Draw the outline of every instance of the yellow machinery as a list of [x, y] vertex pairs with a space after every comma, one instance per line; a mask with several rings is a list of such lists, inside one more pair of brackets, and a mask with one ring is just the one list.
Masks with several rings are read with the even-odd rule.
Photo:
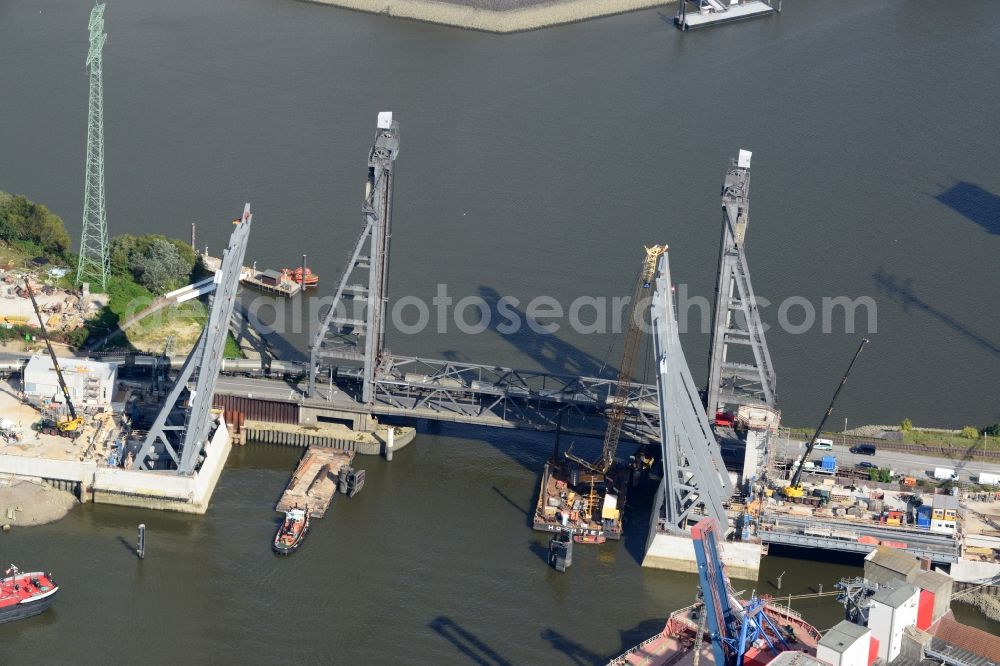
[[25, 286], [38, 320], [42, 335], [55, 370], [60, 388], [62, 392], [70, 414], [68, 418], [64, 417], [44, 418], [40, 424], [39, 429], [48, 434], [53, 434], [57, 432], [62, 436], [74, 439], [79, 436], [83, 426], [83, 416], [78, 416], [74, 407], [58, 361], [50, 342], [42, 316], [30, 285], [26, 279]]
[[831, 400], [827, 410], [809, 442], [788, 486], [783, 489], [784, 496], [791, 499], [804, 497], [805, 492], [800, 483], [801, 474], [806, 462], [810, 456], [825, 423], [832, 412], [835, 402], [849, 375], [857, 359], [864, 347], [870, 340], [863, 338]]

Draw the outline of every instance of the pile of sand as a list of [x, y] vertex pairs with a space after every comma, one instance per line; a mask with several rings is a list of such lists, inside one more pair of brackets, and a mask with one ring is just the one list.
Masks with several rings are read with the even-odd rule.
[[57, 489], [42, 482], [13, 478], [0, 479], [0, 525], [16, 527], [39, 525], [53, 522], [62, 518], [77, 504], [76, 498], [69, 492]]

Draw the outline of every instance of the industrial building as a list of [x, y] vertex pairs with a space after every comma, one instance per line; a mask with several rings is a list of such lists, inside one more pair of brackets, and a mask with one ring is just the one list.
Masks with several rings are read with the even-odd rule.
[[872, 663], [874, 654], [878, 649], [878, 641], [873, 638], [871, 629], [865, 626], [849, 622], [845, 620], [836, 625], [821, 638], [817, 646], [816, 658], [823, 662], [836, 666], [868, 666]]
[[917, 559], [901, 550], [885, 546], [881, 546], [870, 553], [865, 557], [864, 570], [864, 577], [868, 582], [878, 585], [885, 585], [896, 581], [915, 585], [918, 574], [923, 570]]
[[[82, 409], [95, 408], [110, 404], [113, 395], [117, 373], [117, 366], [113, 364], [73, 358], [59, 364], [73, 404]], [[59, 386], [57, 375], [50, 357], [46, 355], [34, 355], [28, 360], [23, 373], [23, 392], [27, 401], [38, 404], [51, 403], [62, 403], [64, 399]]]

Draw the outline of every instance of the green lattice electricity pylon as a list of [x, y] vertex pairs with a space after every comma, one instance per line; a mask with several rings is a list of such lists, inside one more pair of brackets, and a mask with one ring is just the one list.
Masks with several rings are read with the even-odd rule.
[[108, 273], [108, 240], [105, 205], [103, 110], [102, 51], [108, 35], [104, 33], [104, 15], [105, 3], [94, 5], [89, 21], [90, 43], [86, 64], [89, 68], [89, 101], [87, 154], [85, 174], [85, 191], [82, 229], [77, 278], [78, 283], [89, 281], [93, 284], [99, 284], [102, 290], [106, 288]]

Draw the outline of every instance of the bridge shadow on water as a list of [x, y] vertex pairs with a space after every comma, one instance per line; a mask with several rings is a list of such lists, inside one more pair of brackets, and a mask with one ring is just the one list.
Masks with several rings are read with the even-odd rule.
[[[549, 373], [556, 374], [596, 377], [614, 376], [614, 368], [607, 367], [605, 362], [556, 337], [555, 333], [536, 332], [527, 324], [531, 319], [525, 311], [506, 302], [501, 303], [501, 295], [493, 287], [479, 286], [479, 294], [489, 307], [491, 315], [488, 327], [505, 341], [527, 356], [535, 363]], [[546, 324], [535, 320], [537, 324]]]
[[909, 313], [911, 308], [921, 311], [943, 323], [984, 350], [996, 356], [1000, 356], [1000, 344], [958, 320], [954, 317], [922, 299], [913, 291], [913, 282], [911, 278], [901, 279], [895, 275], [886, 273], [884, 267], [880, 267], [876, 272], [872, 274], [872, 278], [880, 292], [886, 293], [892, 300], [900, 304], [905, 312]]
[[959, 181], [933, 198], [947, 206], [978, 225], [991, 234], [1000, 235], [1000, 197], [975, 184], [964, 181]]
[[511, 666], [512, 662], [505, 659], [471, 632], [447, 617], [439, 616], [429, 623], [430, 628], [451, 644], [471, 662], [485, 666]]
[[567, 656], [572, 663], [581, 666], [595, 666], [607, 663], [608, 657], [596, 654], [585, 647], [553, 629], [549, 628], [542, 631], [540, 637], [551, 644], [553, 648]]

